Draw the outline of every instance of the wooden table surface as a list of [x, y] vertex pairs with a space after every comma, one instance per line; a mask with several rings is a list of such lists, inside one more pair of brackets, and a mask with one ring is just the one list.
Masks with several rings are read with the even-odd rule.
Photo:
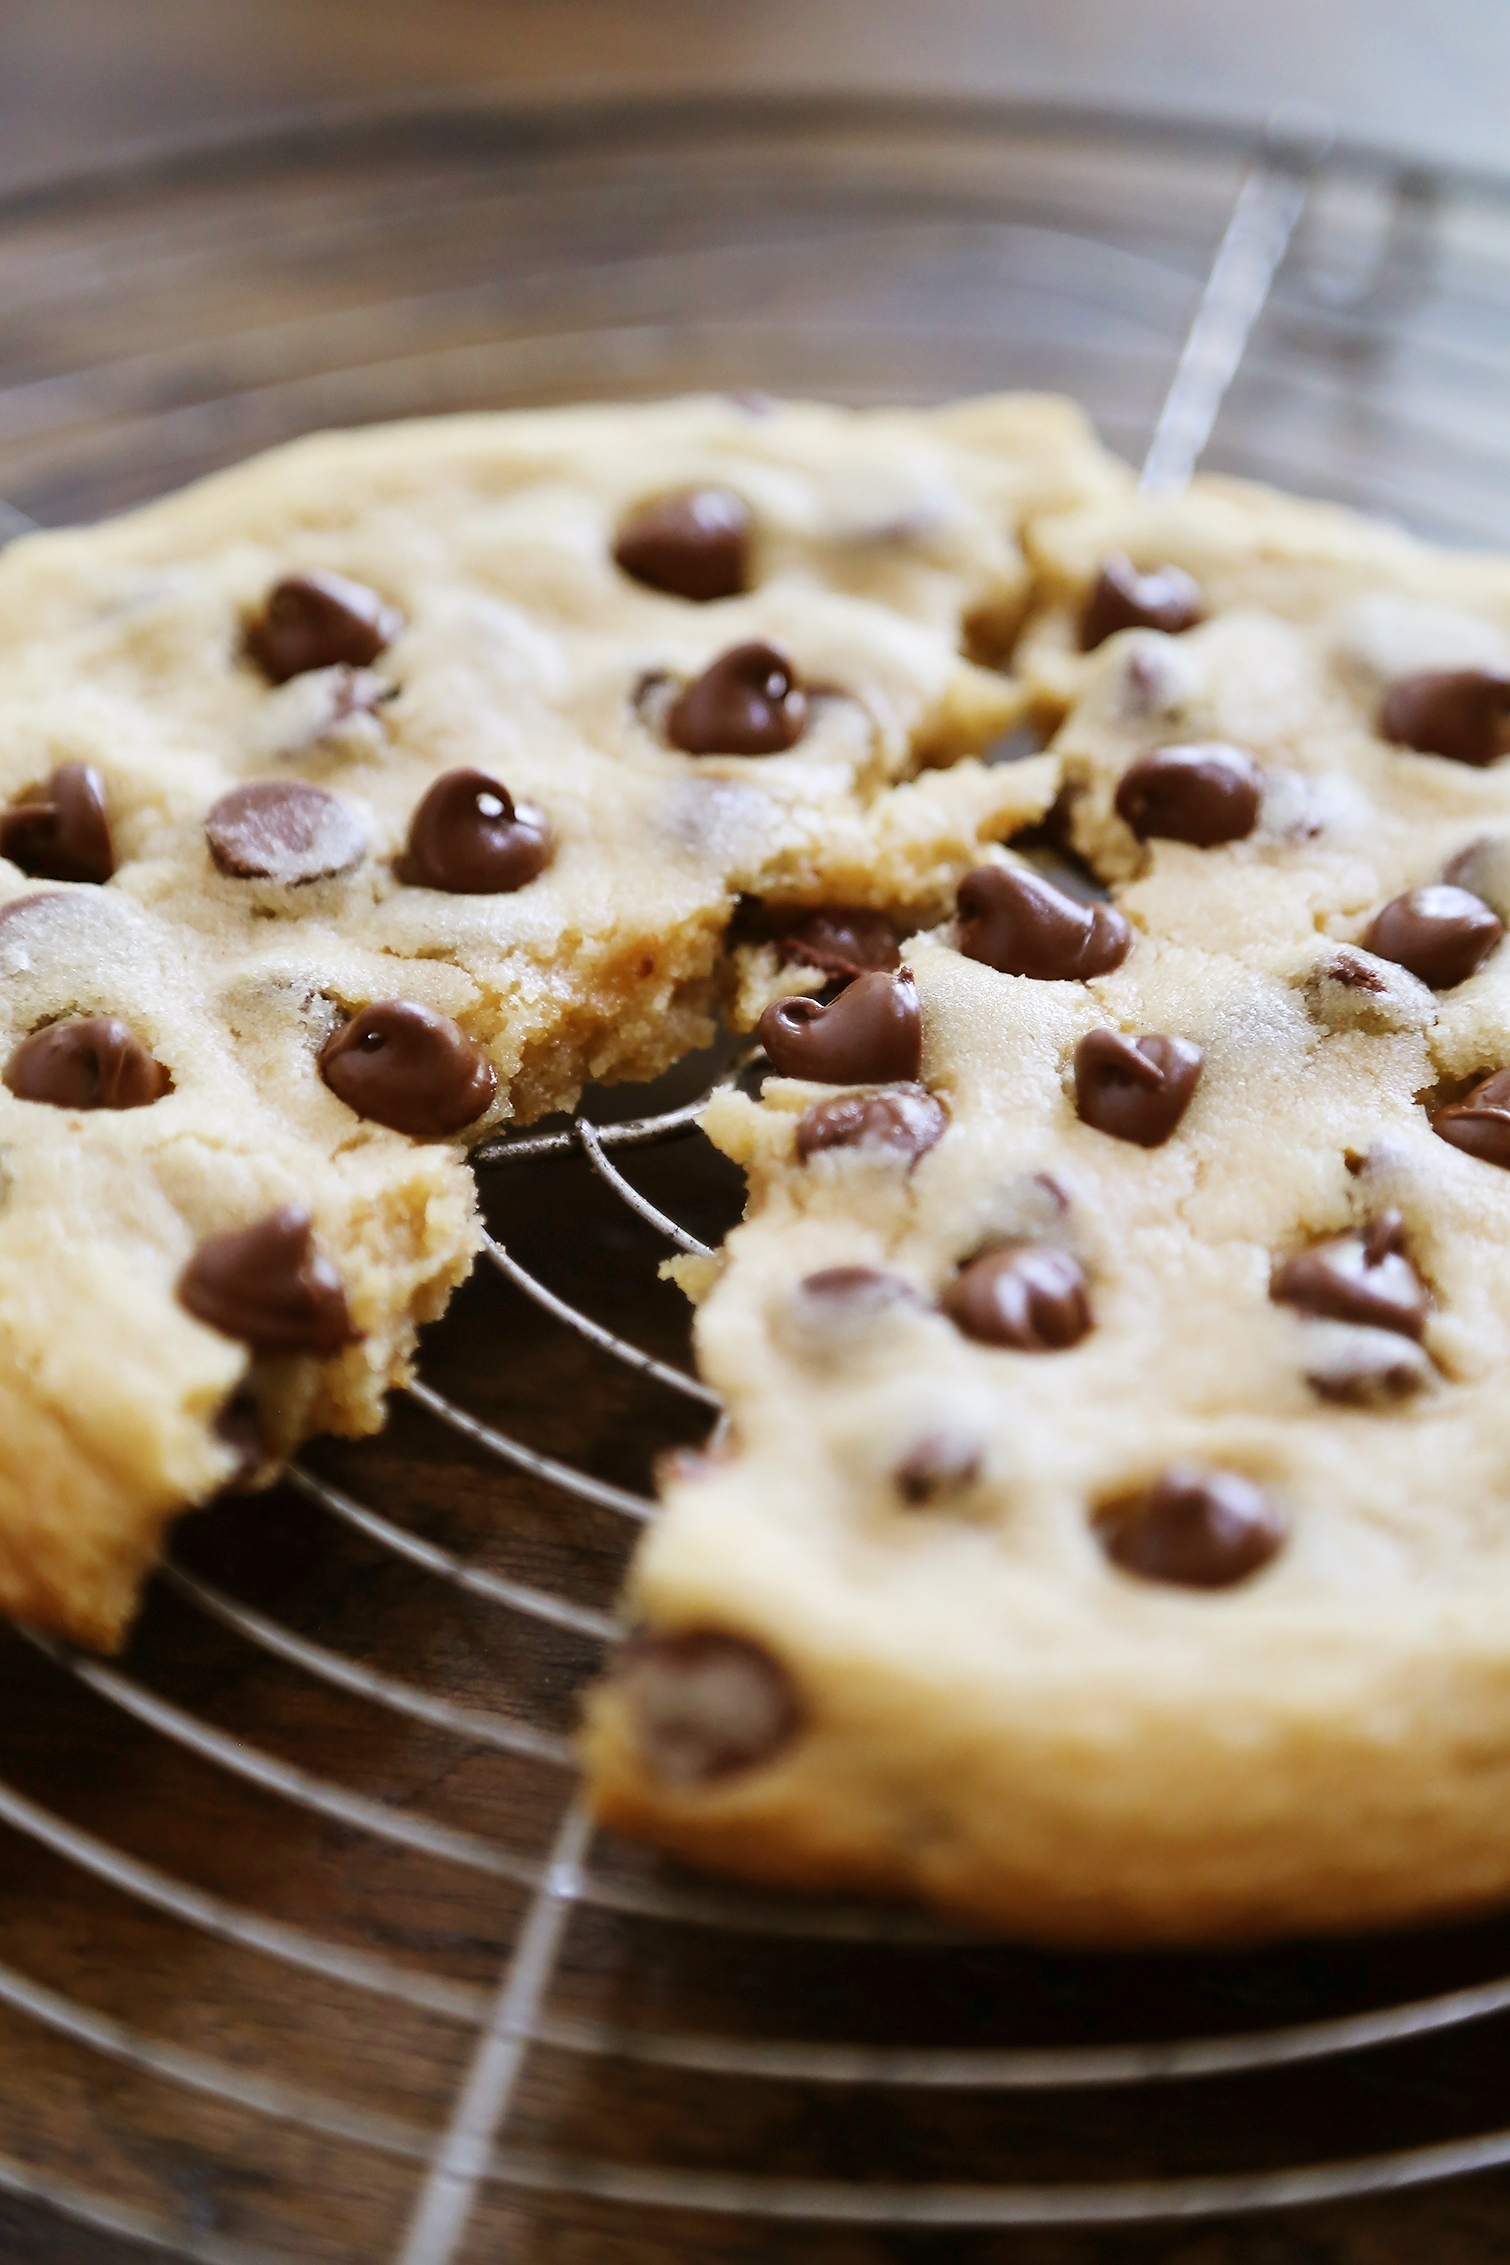
[[127, 139], [229, 122], [314, 101], [400, 99], [457, 87], [539, 91], [750, 86], [888, 88], [1083, 100], [1256, 121], [1278, 102], [1301, 100], [1328, 106], [1344, 130], [1464, 163], [1501, 164], [1508, 155], [1503, 91], [1510, 82], [1510, 14], [1498, 0], [1460, 0], [1432, 9], [1415, 0], [1098, 0], [703, 0], [339, 0], [29, 0], [8, 0], [0, 13], [0, 179], [32, 173]]
[[[282, 1798], [195, 1753], [11, 1636], [0, 1636], [0, 1786], [221, 1904], [420, 1976], [442, 2007], [362, 1992], [185, 1923], [0, 1824], [0, 1965], [121, 2031], [92, 2039], [0, 1993], [0, 2154], [217, 2239], [342, 2263], [393, 2256], [424, 2167], [401, 2137], [444, 2129], [524, 1902], [515, 1885]], [[1487, 149], [1508, 49], [1501, 11], [1467, 5], [1425, 32], [1414, 7], [1207, 10], [971, 8], [608, 6], [388, 5], [52, 0], [0, 18], [0, 172], [15, 178], [135, 137], [345, 93], [398, 98], [424, 86], [780, 79], [806, 85], [850, 75], [1166, 100], [1251, 114], [1293, 89], [1297, 54], [1356, 126]], [[546, 2051], [533, 2056], [510, 2133], [520, 2143], [625, 2159], [872, 2178], [1113, 2178], [1372, 2152], [1502, 2123], [1503, 2022], [1345, 2065], [1153, 2094], [910, 2100], [812, 2085], [782, 2091]], [[796, 1950], [587, 1913], [575, 1924], [559, 1987], [564, 2010], [670, 2029], [986, 2043], [1139, 2036], [1165, 2025], [1222, 2029], [1401, 1999], [1510, 1968], [1510, 1926], [1222, 1961], [1036, 1960], [993, 1948], [940, 1968], [913, 1954]], [[126, 278], [112, 303], [106, 244], [132, 242], [132, 215], [102, 213], [77, 333], [44, 292], [0, 373], [0, 485], [47, 515], [123, 500], [162, 466], [210, 461], [318, 415], [325, 377], [312, 310], [364, 288], [344, 247], [319, 243], [271, 284], [244, 229], [201, 275], [211, 417], [151, 355], [169, 315]], [[1438, 2265], [1510, 2257], [1510, 2181], [1493, 2175], [1396, 2197], [1187, 2229], [949, 2234], [786, 2226], [489, 2190], [458, 2256], [557, 2265]], [[349, 1527], [290, 1493], [192, 1522], [182, 1545], [187, 1571], [312, 1643], [484, 1713], [526, 1711], [564, 1733], [591, 1649], [400, 1567]], [[158, 1591], [126, 1670], [136, 1685], [282, 1763], [386, 1805], [384, 1814], [541, 1853], [556, 1820], [561, 1784], [490, 1741], [374, 1706], [219, 1626], [189, 1591]], [[380, 1445], [315, 1451], [326, 1477], [484, 1571], [607, 1607], [625, 1559], [625, 1531], [602, 1512], [566, 1518], [549, 1489], [511, 1478], [406, 1404]], [[492, 1276], [479, 1278], [431, 1342], [426, 1374], [472, 1410], [623, 1485], [644, 1486], [653, 1450], [688, 1431]], [[685, 1356], [686, 1314], [653, 1274], [657, 1245], [573, 1168], [555, 1167], [489, 1206], [511, 1245], [600, 1315], [671, 1357]], [[213, 332], [234, 256], [307, 361], [288, 393], [248, 381]], [[21, 2265], [141, 2265], [140, 2243], [0, 2201], [0, 2257]], [[305, 2107], [280, 2119], [132, 2059], [123, 2037], [302, 2090]], [[717, 1165], [679, 1149], [642, 1166], [649, 1191], [711, 1234], [733, 1199]], [[387, 2150], [309, 2134], [310, 2096], [386, 2121]], [[463, 309], [434, 359], [447, 384], [502, 397], [494, 368], [463, 380], [478, 345]], [[10, 397], [21, 375], [55, 376], [84, 341], [104, 372], [75, 395]], [[1119, 380], [1143, 415], [1161, 379], [1129, 362]], [[607, 1852], [615, 1879], [662, 1877], [628, 1849]], [[43, 225], [4, 285], [46, 262]], [[186, 273], [193, 215], [164, 238]], [[395, 236], [410, 220], [366, 199]], [[45, 472], [36, 434], [55, 416]]]

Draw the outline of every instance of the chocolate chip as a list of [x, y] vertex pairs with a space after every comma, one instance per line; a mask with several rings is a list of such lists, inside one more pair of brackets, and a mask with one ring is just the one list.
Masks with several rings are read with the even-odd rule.
[[1343, 989], [1376, 997], [1384, 995], [1387, 990], [1387, 981], [1373, 960], [1362, 952], [1344, 947], [1325, 963], [1325, 979]]
[[248, 651], [272, 683], [281, 684], [300, 674], [341, 664], [360, 669], [369, 667], [403, 630], [403, 616], [371, 589], [332, 572], [316, 571], [280, 580], [269, 593], [262, 612], [249, 623], [245, 637]]
[[1036, 1214], [1051, 1220], [1061, 1218], [1069, 1212], [1070, 1198], [1063, 1186], [1050, 1173], [1040, 1172], [1029, 1175], [1015, 1183], [1015, 1192], [1019, 1201], [1031, 1207]]
[[1160, 1146], [1174, 1132], [1192, 1099], [1202, 1071], [1204, 1056], [1201, 1047], [1182, 1037], [1152, 1034], [1133, 1039], [1104, 1028], [1087, 1034], [1076, 1047], [1074, 1067], [1077, 1112], [1083, 1122], [1114, 1137], [1149, 1148]]
[[1285, 1521], [1267, 1496], [1248, 1480], [1232, 1472], [1204, 1470], [1184, 1464], [1172, 1466], [1147, 1486], [1103, 1504], [1096, 1514], [1096, 1526], [1107, 1556], [1122, 1569], [1144, 1579], [1203, 1589], [1223, 1588], [1244, 1580], [1274, 1558], [1285, 1537]]
[[1200, 672], [1189, 657], [1167, 638], [1141, 637], [1132, 641], [1119, 660], [1115, 675], [1107, 688], [1111, 711], [1118, 721], [1130, 726], [1160, 719], [1175, 723], [1197, 692], [1201, 682]]
[[1334, 1031], [1357, 1029], [1376, 1033], [1426, 1029], [1435, 1021], [1436, 1007], [1430, 991], [1402, 967], [1351, 946], [1341, 946], [1319, 958], [1304, 975], [1303, 986], [1308, 1012], [1325, 1028]]
[[948, 1123], [944, 1107], [922, 1087], [913, 1085], [882, 1093], [838, 1096], [814, 1104], [800, 1117], [796, 1132], [796, 1152], [803, 1161], [824, 1150], [861, 1148], [884, 1152], [912, 1163], [940, 1141]]
[[70, 899], [60, 891], [39, 891], [26, 893], [0, 904], [0, 927], [18, 917], [27, 918], [34, 908], [46, 904], [61, 906], [69, 903]]
[[794, 1739], [802, 1726], [802, 1711], [791, 1678], [769, 1651], [745, 1638], [708, 1628], [667, 1634], [641, 1634], [626, 1642], [610, 1672], [632, 1719], [639, 1751], [649, 1772], [669, 1786], [693, 1791], [773, 1761]]
[[918, 1294], [904, 1278], [883, 1270], [858, 1266], [843, 1266], [820, 1270], [803, 1278], [799, 1286], [802, 1298], [821, 1309], [825, 1307], [844, 1314], [846, 1321], [880, 1314], [895, 1306], [918, 1304]]
[[1247, 838], [1256, 826], [1263, 799], [1263, 774], [1254, 759], [1242, 749], [1218, 742], [1160, 747], [1137, 758], [1124, 773], [1115, 792], [1115, 810], [1139, 839], [1165, 838], [1205, 848]]
[[1292, 1256], [1278, 1268], [1270, 1288], [1273, 1299], [1326, 1318], [1389, 1330], [1418, 1340], [1423, 1333], [1429, 1308], [1428, 1294], [1405, 1252], [1404, 1222], [1394, 1210], [1381, 1213], [1360, 1232], [1334, 1238]]
[[218, 1234], [202, 1244], [178, 1281], [178, 1300], [193, 1316], [223, 1334], [268, 1355], [310, 1354], [324, 1359], [357, 1340], [339, 1274], [314, 1243], [311, 1213], [304, 1206], [290, 1203], [244, 1229]]
[[1112, 553], [1103, 560], [1082, 617], [1080, 637], [1081, 651], [1091, 651], [1117, 632], [1132, 628], [1150, 628], [1174, 636], [1198, 624], [1204, 618], [1199, 588], [1192, 578], [1180, 568], [1168, 565], [1140, 574], [1126, 554]]
[[215, 1437], [235, 1455], [235, 1464], [223, 1483], [223, 1491], [235, 1491], [247, 1485], [256, 1475], [265, 1459], [258, 1405], [254, 1393], [244, 1390], [234, 1394], [221, 1409], [212, 1426]]
[[1431, 1118], [1432, 1129], [1452, 1146], [1478, 1159], [1510, 1170], [1510, 1070], [1501, 1070], [1478, 1083], [1461, 1102], [1438, 1109]]
[[981, 1474], [981, 1451], [978, 1441], [955, 1430], [936, 1430], [917, 1441], [896, 1468], [893, 1481], [904, 1502], [919, 1507], [965, 1491], [977, 1482]]
[[789, 660], [775, 648], [763, 642], [747, 642], [724, 653], [679, 696], [667, 715], [665, 728], [670, 744], [690, 754], [764, 755], [786, 751], [800, 740], [807, 721], [808, 701]]
[[944, 1291], [941, 1303], [963, 1334], [985, 1344], [1030, 1352], [1068, 1349], [1086, 1336], [1092, 1327], [1084, 1270], [1072, 1254], [1052, 1244], [1018, 1242], [988, 1252], [965, 1266]]
[[1503, 924], [1487, 904], [1462, 887], [1440, 882], [1398, 895], [1378, 913], [1364, 941], [1366, 949], [1383, 959], [1401, 965], [1433, 989], [1450, 989], [1471, 977], [1504, 935]]
[[891, 974], [876, 972], [859, 977], [828, 1005], [800, 996], [774, 1002], [762, 1013], [757, 1034], [775, 1074], [836, 1084], [915, 1082], [921, 1064], [922, 1018], [916, 986], [908, 968]]
[[516, 806], [506, 787], [485, 772], [458, 768], [437, 778], [418, 804], [411, 820], [406, 852], [394, 867], [402, 882], [455, 894], [492, 894], [516, 891], [537, 876], [550, 860], [552, 839], [543, 818], [529, 806]]
[[366, 845], [365, 829], [347, 803], [304, 781], [271, 779], [250, 782], [223, 795], [211, 808], [204, 823], [210, 854], [221, 873], [237, 879], [263, 878], [297, 887], [347, 870], [361, 859]]
[[772, 1309], [773, 1334], [784, 1352], [808, 1375], [865, 1360], [878, 1345], [890, 1344], [930, 1310], [928, 1302], [910, 1282], [895, 1273], [868, 1266], [845, 1265], [823, 1269], [800, 1280]]
[[893, 924], [885, 913], [863, 908], [821, 907], [793, 917], [778, 928], [774, 938], [781, 960], [813, 966], [831, 975], [852, 978], [867, 972], [895, 970], [899, 963], [899, 949]]
[[497, 1085], [496, 1072], [483, 1051], [450, 1019], [416, 1002], [388, 1001], [370, 1005], [330, 1036], [319, 1056], [320, 1073], [330, 1090], [360, 1117], [417, 1138], [450, 1137], [476, 1121], [492, 1103]]
[[1003, 973], [1046, 980], [1084, 980], [1110, 972], [1127, 957], [1133, 934], [1127, 919], [1110, 903], [1081, 904], [1030, 870], [987, 865], [966, 874], [958, 886], [959, 947], [963, 955]]
[[1473, 893], [1503, 920], [1510, 920], [1510, 837], [1491, 835], [1474, 838], [1447, 863], [1442, 875], [1443, 881]]
[[23, 1040], [11, 1055], [2, 1074], [5, 1086], [20, 1099], [78, 1110], [125, 1110], [150, 1105], [174, 1089], [172, 1078], [122, 1020], [111, 1016], [57, 1022]]
[[725, 487], [702, 487], [666, 493], [637, 505], [620, 526], [613, 553], [616, 564], [630, 577], [655, 590], [701, 604], [740, 595], [747, 587], [751, 519], [743, 499]]
[[57, 768], [42, 787], [29, 791], [22, 800], [0, 815], [0, 852], [28, 875], [58, 881], [101, 884], [111, 879], [116, 867], [106, 811], [103, 778], [94, 766], [76, 761]]
[[1426, 672], [1405, 678], [1391, 688], [1380, 707], [1378, 730], [1387, 741], [1474, 767], [1487, 767], [1510, 748], [1510, 672], [1467, 669]]
[[1396, 1406], [1427, 1388], [1433, 1380], [1432, 1364], [1422, 1349], [1411, 1340], [1387, 1329], [1351, 1326], [1326, 1320], [1313, 1320], [1306, 1323], [1306, 1379], [1318, 1397], [1332, 1404], [1375, 1410]]

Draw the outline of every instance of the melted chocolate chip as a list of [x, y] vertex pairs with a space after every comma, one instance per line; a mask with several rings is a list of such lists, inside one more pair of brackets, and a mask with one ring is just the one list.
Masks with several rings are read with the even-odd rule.
[[1336, 1237], [1297, 1254], [1278, 1267], [1270, 1291], [1274, 1300], [1326, 1318], [1392, 1331], [1417, 1340], [1423, 1333], [1429, 1308], [1427, 1291], [1405, 1253], [1405, 1231], [1401, 1215], [1392, 1209], [1377, 1216], [1362, 1232]]
[[418, 1139], [452, 1136], [477, 1120], [490, 1105], [496, 1092], [497, 1076], [485, 1053], [450, 1019], [416, 1002], [386, 1001], [367, 1007], [327, 1039], [319, 1058], [320, 1073], [330, 1090], [360, 1117]]
[[1396, 1407], [1429, 1387], [1434, 1376], [1429, 1358], [1415, 1342], [1389, 1330], [1319, 1320], [1308, 1323], [1306, 1380], [1318, 1397], [1332, 1404], [1375, 1410]]
[[1366, 949], [1382, 959], [1397, 963], [1435, 990], [1450, 989], [1471, 977], [1504, 935], [1503, 924], [1487, 904], [1463, 887], [1442, 883], [1410, 890], [1390, 901], [1376, 917], [1363, 943]]
[[652, 589], [699, 604], [737, 596], [747, 588], [751, 516], [741, 497], [726, 488], [705, 486], [656, 496], [636, 507], [620, 526], [613, 554], [616, 563], [625, 574]]
[[824, 1150], [860, 1148], [884, 1152], [912, 1163], [938, 1143], [948, 1125], [944, 1107], [921, 1086], [912, 1085], [884, 1093], [838, 1096], [812, 1105], [799, 1120], [796, 1132], [796, 1152], [803, 1161]]
[[1309, 1014], [1325, 1028], [1335, 1031], [1354, 1029], [1377, 1032], [1427, 1029], [1436, 1018], [1436, 1006], [1430, 992], [1408, 970], [1351, 946], [1341, 946], [1319, 958], [1305, 974], [1302, 986]]
[[1432, 1129], [1452, 1146], [1480, 1160], [1510, 1170], [1510, 1070], [1501, 1070], [1479, 1082], [1461, 1102], [1438, 1109], [1431, 1119]]
[[317, 571], [280, 580], [270, 591], [261, 614], [249, 623], [246, 634], [247, 650], [271, 682], [279, 685], [298, 675], [340, 664], [359, 669], [369, 667], [403, 630], [403, 616], [372, 590], [335, 573]]
[[1017, 1242], [986, 1253], [965, 1266], [943, 1293], [941, 1303], [963, 1334], [983, 1343], [1028, 1352], [1061, 1351], [1081, 1341], [1092, 1327], [1084, 1270], [1071, 1253], [1051, 1244]]
[[1032, 870], [987, 865], [966, 874], [958, 887], [959, 947], [963, 955], [1003, 973], [1046, 980], [1084, 980], [1110, 972], [1127, 957], [1133, 934], [1126, 917], [1108, 903], [1081, 904]]
[[1138, 757], [1124, 773], [1115, 792], [1115, 810], [1139, 839], [1165, 838], [1205, 848], [1247, 838], [1256, 826], [1263, 799], [1263, 774], [1254, 759], [1242, 749], [1218, 742], [1161, 747]]
[[820, 1270], [803, 1278], [799, 1286], [802, 1298], [820, 1310], [827, 1308], [844, 1316], [846, 1322], [877, 1315], [897, 1305], [917, 1305], [919, 1295], [903, 1277], [878, 1269], [859, 1266], [843, 1266]]
[[0, 853], [29, 875], [58, 881], [99, 884], [110, 880], [116, 868], [101, 776], [94, 766], [76, 761], [59, 767], [46, 782], [0, 815]]
[[124, 1110], [151, 1105], [173, 1089], [172, 1077], [122, 1021], [112, 1016], [60, 1022], [42, 1029], [23, 1041], [12, 1053], [3, 1072], [3, 1084], [20, 1099], [78, 1110]]
[[1154, 1033], [1134, 1039], [1105, 1029], [1087, 1034], [1076, 1047], [1074, 1069], [1077, 1112], [1083, 1122], [1114, 1137], [1149, 1148], [1160, 1146], [1174, 1132], [1190, 1103], [1202, 1072], [1204, 1051], [1188, 1039]]
[[189, 1313], [216, 1330], [267, 1355], [307, 1354], [325, 1359], [357, 1340], [339, 1274], [314, 1243], [311, 1213], [301, 1205], [289, 1204], [244, 1229], [218, 1234], [202, 1244], [180, 1278], [177, 1297]]
[[774, 1332], [783, 1350], [808, 1374], [840, 1367], [865, 1358], [879, 1344], [892, 1341], [898, 1331], [928, 1310], [927, 1302], [906, 1278], [874, 1267], [849, 1265], [827, 1268], [803, 1278], [772, 1313]]
[[1114, 553], [1104, 559], [1082, 616], [1080, 642], [1082, 651], [1092, 651], [1112, 635], [1130, 628], [1150, 628], [1173, 636], [1194, 627], [1203, 619], [1200, 591], [1193, 579], [1178, 567], [1166, 566], [1140, 574], [1126, 554]]
[[895, 1470], [894, 1483], [903, 1500], [913, 1506], [923, 1506], [965, 1491], [977, 1482], [981, 1474], [981, 1451], [978, 1441], [955, 1430], [939, 1430], [927, 1434], [912, 1447]]
[[257, 780], [228, 792], [213, 805], [205, 820], [206, 840], [218, 871], [236, 879], [260, 878], [295, 887], [343, 872], [361, 860], [366, 844], [366, 833], [356, 813], [339, 798], [302, 780]]
[[1052, 1217], [1063, 1217], [1070, 1209], [1070, 1198], [1063, 1186], [1048, 1172], [1030, 1174], [1025, 1181], [1017, 1183], [1025, 1198], [1032, 1203], [1035, 1209]]
[[633, 1722], [637, 1745], [648, 1772], [670, 1786], [693, 1791], [773, 1761], [793, 1740], [802, 1726], [802, 1711], [789, 1674], [767, 1650], [745, 1638], [708, 1628], [634, 1636], [622, 1649], [610, 1672]]
[[783, 752], [797, 743], [806, 727], [808, 703], [790, 662], [775, 648], [763, 642], [750, 642], [725, 652], [679, 696], [666, 717], [666, 734], [672, 745], [692, 755], [762, 755]]
[[1405, 678], [1390, 689], [1380, 709], [1379, 734], [1390, 742], [1474, 767], [1487, 767], [1510, 748], [1510, 672], [1467, 669], [1427, 672]]
[[1476, 836], [1449, 860], [1442, 874], [1443, 881], [1466, 890], [1480, 898], [1503, 920], [1510, 919], [1510, 835]]
[[516, 806], [506, 787], [487, 774], [470, 768], [443, 773], [431, 786], [413, 812], [405, 855], [395, 864], [398, 877], [407, 884], [458, 894], [495, 894], [515, 891], [534, 879], [549, 861], [552, 847], [549, 829], [538, 813], [526, 806]]
[[922, 1020], [917, 991], [910, 971], [904, 967], [893, 974], [874, 972], [858, 978], [827, 1006], [805, 996], [776, 1001], [761, 1016], [757, 1034], [775, 1074], [836, 1084], [912, 1083], [917, 1077], [921, 1062]]
[[774, 939], [782, 961], [811, 965], [833, 976], [852, 978], [867, 972], [895, 970], [899, 963], [899, 948], [891, 919], [882, 912], [861, 908], [821, 907], [793, 918], [778, 928]]
[[1325, 965], [1325, 979], [1349, 991], [1375, 996], [1383, 994], [1387, 988], [1386, 980], [1375, 966], [1359, 952], [1349, 947], [1342, 947]]
[[1122, 1569], [1144, 1579], [1203, 1589], [1224, 1588], [1247, 1578], [1273, 1558], [1285, 1539], [1286, 1523], [1262, 1490], [1237, 1474], [1176, 1464], [1149, 1485], [1104, 1504], [1096, 1514], [1096, 1526], [1108, 1557]]
[[46, 904], [63, 905], [69, 901], [63, 892], [50, 890], [25, 893], [0, 904], [0, 928], [15, 918], [29, 916], [34, 907]]

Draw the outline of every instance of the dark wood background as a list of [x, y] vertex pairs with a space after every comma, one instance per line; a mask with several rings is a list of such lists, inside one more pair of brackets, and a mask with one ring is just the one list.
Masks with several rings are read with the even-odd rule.
[[1510, 81], [1510, 15], [1498, 0], [1455, 0], [1440, 8], [1412, 0], [1093, 0], [657, 0], [209, 0], [3, 0], [0, 20], [0, 181], [145, 135], [221, 124], [309, 102], [415, 96], [458, 88], [551, 92], [716, 86], [861, 87], [1085, 100], [1255, 121], [1278, 102], [1302, 100], [1329, 106], [1345, 130], [1461, 162], [1504, 162], [1504, 89]]

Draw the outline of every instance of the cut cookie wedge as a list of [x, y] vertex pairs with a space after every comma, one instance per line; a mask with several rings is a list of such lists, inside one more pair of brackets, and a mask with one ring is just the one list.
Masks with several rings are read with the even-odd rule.
[[[1510, 1443], [1502, 1378], [1510, 1353], [1509, 764], [1488, 744], [1510, 613], [1504, 562], [1449, 559], [1340, 514], [1253, 493], [1200, 488], [1185, 502], [1101, 506], [1030, 528], [1045, 595], [1017, 662], [1031, 679], [1057, 614], [1066, 670], [1039, 695], [1069, 706], [1053, 746], [1064, 794], [1040, 841], [992, 852], [948, 922], [897, 941], [896, 960], [919, 1004], [916, 1067], [813, 1044], [845, 1004], [762, 1007], [775, 1069], [759, 1100], [719, 1096], [706, 1128], [750, 1176], [750, 1207], [718, 1267], [678, 1262], [699, 1306], [699, 1361], [730, 1409], [724, 1444], [673, 1469], [629, 1587], [636, 1639], [591, 1701], [586, 1743], [601, 1815], [701, 1860], [792, 1886], [915, 1894], [992, 1927], [1066, 1942], [1237, 1939], [1470, 1910], [1510, 1894]], [[1173, 565], [1199, 585], [1200, 619], [1123, 623], [1082, 653], [1069, 632], [1116, 545], [1145, 579]], [[1456, 673], [1474, 684], [1433, 690], [1388, 707], [1400, 685]], [[1472, 744], [1436, 746], [1445, 702]], [[1082, 897], [1043, 893], [1054, 871]]]
[[455, 1147], [373, 1129], [359, 1139], [316, 1141], [277, 1076], [257, 1076], [179, 932], [112, 889], [61, 887], [15, 895], [0, 905], [0, 1143], [5, 1175], [0, 1227], [0, 1599], [8, 1614], [103, 1648], [118, 1643], [168, 1521], [187, 1504], [270, 1473], [310, 1431], [369, 1432], [382, 1422], [384, 1392], [405, 1377], [418, 1323], [435, 1316], [469, 1268], [479, 1240], [472, 1180]]
[[965, 656], [1004, 649], [1029, 599], [1020, 532], [1028, 511], [1112, 496], [1125, 481], [1068, 405], [1024, 399], [933, 416], [712, 401], [462, 419], [309, 440], [104, 527], [23, 539], [0, 560], [0, 1134], [0, 1607], [94, 1645], [118, 1643], [169, 1518], [228, 1483], [267, 1476], [311, 1430], [367, 1431], [478, 1244], [466, 1146], [503, 1125], [572, 1104], [585, 1081], [652, 1075], [709, 1035], [724, 933], [742, 900], [871, 908], [904, 922], [944, 915], [961, 872], [1052, 801], [1054, 763], [981, 760], [1023, 711], [1014, 680]]

